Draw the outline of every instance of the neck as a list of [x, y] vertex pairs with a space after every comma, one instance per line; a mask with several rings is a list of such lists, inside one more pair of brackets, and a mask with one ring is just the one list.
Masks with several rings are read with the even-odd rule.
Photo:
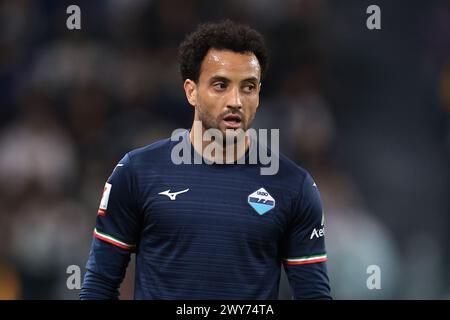
[[226, 138], [222, 132], [222, 139], [211, 141], [211, 137], [207, 134], [206, 136], [204, 135], [206, 130], [200, 122], [201, 121], [194, 121], [193, 125], [189, 134], [190, 140], [194, 150], [206, 160], [215, 163], [233, 163], [245, 156], [245, 154], [249, 148], [250, 142], [248, 135], [244, 135], [244, 137], [239, 140], [233, 139], [233, 141], [228, 144], [222, 143]]

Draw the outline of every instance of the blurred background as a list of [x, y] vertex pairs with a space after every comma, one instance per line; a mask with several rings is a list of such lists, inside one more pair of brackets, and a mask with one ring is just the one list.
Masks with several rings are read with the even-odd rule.
[[[84, 275], [96, 214], [104, 184], [115, 165], [127, 151], [169, 136], [174, 129], [190, 127], [194, 112], [185, 99], [177, 62], [177, 46], [187, 33], [193, 31], [198, 23], [229, 18], [249, 24], [265, 35], [271, 54], [271, 66], [263, 82], [260, 107], [256, 116], [255, 128], [280, 128], [281, 150], [313, 174], [325, 205], [329, 273], [334, 299], [450, 299], [450, 75], [450, 1], [406, 1], [242, 0], [238, 1], [176, 0], [153, 1], [135, 0], [69, 1], [1, 0], [0, 5], [0, 242], [0, 299], [77, 299], [79, 290], [69, 290], [66, 285], [68, 265], [79, 265]], [[81, 30], [68, 30], [66, 7], [76, 3], [81, 9]], [[381, 30], [368, 30], [366, 7], [376, 3], [381, 9]], [[378, 265], [381, 271], [381, 290], [369, 290], [366, 285], [369, 265]], [[125, 300], [133, 297], [133, 268], [131, 264], [121, 291]], [[290, 290], [283, 276], [280, 293], [281, 299], [289, 299]]]

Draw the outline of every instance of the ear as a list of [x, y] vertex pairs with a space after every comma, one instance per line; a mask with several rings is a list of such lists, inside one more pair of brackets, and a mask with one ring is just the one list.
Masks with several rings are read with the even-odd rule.
[[197, 86], [195, 82], [189, 79], [186, 79], [184, 82], [184, 89], [187, 99], [189, 103], [190, 104], [195, 107], [197, 103], [196, 101], [197, 91]]

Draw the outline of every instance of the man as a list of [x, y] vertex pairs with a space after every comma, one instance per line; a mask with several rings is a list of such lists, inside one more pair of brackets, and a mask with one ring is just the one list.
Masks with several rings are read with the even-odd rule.
[[[267, 65], [267, 56], [262, 35], [247, 26], [226, 22], [202, 25], [180, 45], [181, 72], [187, 99], [195, 109], [194, 123], [191, 129], [182, 134], [182, 142], [188, 151], [188, 159], [200, 155], [206, 160], [200, 164], [174, 164], [173, 150], [180, 142], [166, 139], [128, 153], [119, 163], [106, 183], [96, 222], [93, 242], [80, 297], [84, 299], [109, 299], [118, 297], [118, 287], [122, 281], [132, 252], [136, 253], [135, 299], [277, 299], [281, 268], [284, 265], [295, 299], [330, 299], [330, 291], [325, 262], [326, 258], [323, 228], [323, 213], [319, 194], [315, 183], [309, 174], [280, 154], [278, 173], [270, 175], [261, 175], [260, 164], [248, 163], [240, 164], [239, 160], [248, 159], [251, 147], [258, 143], [238, 132], [249, 130], [259, 103], [260, 82]], [[207, 130], [219, 130], [225, 137], [222, 142], [200, 139]], [[213, 144], [232, 148], [216, 149], [207, 156], [204, 151]], [[245, 148], [237, 148], [240, 141]]]

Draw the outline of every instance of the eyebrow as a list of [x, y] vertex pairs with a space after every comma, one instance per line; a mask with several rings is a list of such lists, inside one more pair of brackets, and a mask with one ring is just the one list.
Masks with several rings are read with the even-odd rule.
[[[231, 82], [231, 80], [223, 76], [215, 75], [217, 76], [213, 76], [209, 81], [211, 83], [218, 81], [229, 82]], [[241, 82], [253, 82], [257, 83], [258, 82], [258, 78], [253, 76], [242, 80]]]
[[253, 76], [248, 78], [247, 78], [243, 80], [242, 81], [242, 82], [246, 82], [246, 81], [250, 82], [254, 82], [256, 83], [258, 82], [258, 78], [257, 78]]
[[210, 78], [209, 82], [212, 83], [218, 81], [226, 82], [230, 82], [231, 80], [225, 77], [216, 75], [211, 78]]

